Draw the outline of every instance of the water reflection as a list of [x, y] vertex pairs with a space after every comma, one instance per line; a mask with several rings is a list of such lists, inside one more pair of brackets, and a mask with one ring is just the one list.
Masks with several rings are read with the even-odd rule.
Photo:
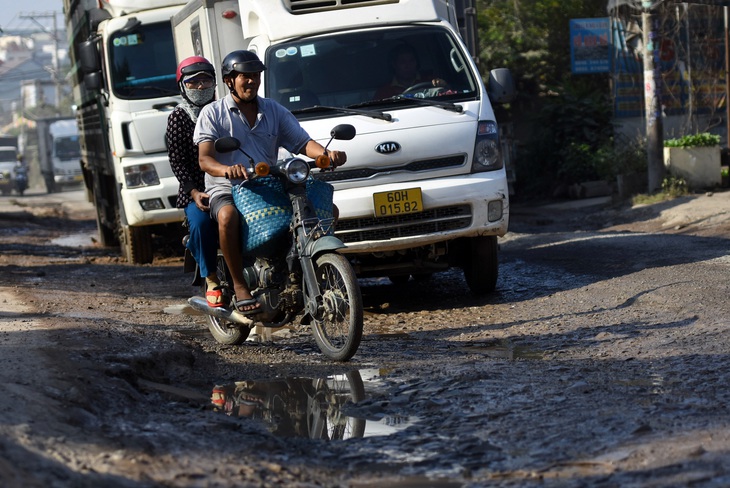
[[342, 408], [348, 401], [355, 402], [362, 400], [365, 394], [362, 379], [358, 371], [353, 371], [346, 374], [329, 376], [325, 378], [290, 378], [265, 382], [251, 381], [239, 381], [232, 384], [215, 386], [212, 393], [211, 400], [216, 410], [222, 411], [231, 416], [246, 417], [263, 421], [272, 433], [285, 437], [307, 437], [315, 439], [338, 440], [363, 436], [365, 428], [365, 420], [346, 416], [342, 412]]
[[[412, 424], [411, 419], [400, 415], [378, 416], [377, 420], [349, 416], [344, 412], [347, 403], [355, 404], [366, 399], [366, 390], [360, 372], [355, 370], [341, 375], [332, 375], [325, 378], [290, 378], [267, 381], [239, 381], [225, 385], [217, 385], [212, 389], [211, 401], [215, 410], [231, 416], [249, 418], [263, 422], [271, 433], [283, 437], [303, 437], [315, 439], [335, 440], [391, 434]], [[368, 377], [368, 384], [372, 384], [374, 379]]]

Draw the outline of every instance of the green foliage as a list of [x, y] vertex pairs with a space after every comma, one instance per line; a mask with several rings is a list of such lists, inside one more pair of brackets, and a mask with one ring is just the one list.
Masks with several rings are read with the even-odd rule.
[[497, 67], [507, 67], [511, 69], [525, 97], [535, 96], [551, 87], [557, 85], [570, 76], [570, 55], [569, 20], [576, 18], [607, 17], [605, 0], [477, 0], [477, 16], [480, 52], [479, 56], [480, 62], [487, 70]]
[[680, 177], [672, 176], [667, 176], [662, 182], [662, 192], [671, 198], [682, 196], [688, 194], [688, 186], [684, 178]]
[[526, 193], [545, 196], [558, 186], [593, 180], [610, 179], [619, 171], [616, 162], [622, 160], [617, 151], [626, 152], [626, 156], [631, 156], [632, 165], [635, 159], [630, 151], [638, 152], [635, 147], [624, 145], [617, 148], [614, 139], [611, 106], [605, 92], [596, 92], [589, 86], [578, 83], [565, 83], [562, 88], [564, 93], [546, 97], [541, 108], [530, 120], [531, 138], [523, 143], [524, 147], [516, 161], [521, 188]]
[[700, 147], [715, 146], [720, 144], [720, 136], [708, 133], [700, 133], [698, 134], [686, 135], [680, 138], [670, 139], [664, 141], [664, 147]]
[[661, 191], [650, 195], [644, 194], [635, 195], [632, 199], [632, 204], [652, 204], [659, 203], [686, 195], [689, 193], [688, 186], [684, 178], [673, 176], [667, 176], [662, 182]]
[[615, 171], [611, 100], [607, 97], [610, 92], [607, 75], [585, 75], [575, 76], [571, 75], [569, 25], [570, 18], [607, 17], [605, 0], [477, 0], [480, 67], [486, 72], [497, 67], [505, 67], [511, 70], [517, 85], [517, 99], [509, 107], [509, 115], [514, 121], [516, 134], [529, 134], [529, 138], [521, 137], [516, 165], [518, 192], [535, 196], [549, 194], [557, 185], [568, 184], [589, 179], [600, 179]]

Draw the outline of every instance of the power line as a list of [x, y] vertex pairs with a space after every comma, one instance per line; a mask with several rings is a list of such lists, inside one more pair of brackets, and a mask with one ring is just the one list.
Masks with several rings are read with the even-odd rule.
[[[53, 16], [54, 20], [56, 16], [63, 14], [59, 11], [46, 11], [44, 12], [21, 12], [16, 14], [10, 21], [5, 24], [0, 25], [0, 35], [19, 35], [38, 32], [40, 32], [29, 26], [34, 22], [26, 22], [28, 17], [48, 17]], [[50, 28], [47, 26], [42, 26], [46, 29]]]

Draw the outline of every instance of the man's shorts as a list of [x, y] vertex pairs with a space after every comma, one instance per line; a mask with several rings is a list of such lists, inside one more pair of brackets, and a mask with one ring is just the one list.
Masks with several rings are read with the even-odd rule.
[[224, 206], [229, 205], [235, 206], [235, 205], [232, 193], [228, 192], [220, 193], [216, 195], [209, 201], [210, 213], [212, 219], [218, 222], [217, 215], [218, 213]]

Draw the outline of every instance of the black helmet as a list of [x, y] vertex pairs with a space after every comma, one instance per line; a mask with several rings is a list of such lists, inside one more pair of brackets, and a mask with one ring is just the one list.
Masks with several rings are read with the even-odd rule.
[[267, 69], [265, 65], [261, 62], [256, 54], [250, 51], [244, 50], [238, 50], [230, 53], [222, 60], [222, 76], [225, 77], [233, 72], [246, 73], [261, 72]]

